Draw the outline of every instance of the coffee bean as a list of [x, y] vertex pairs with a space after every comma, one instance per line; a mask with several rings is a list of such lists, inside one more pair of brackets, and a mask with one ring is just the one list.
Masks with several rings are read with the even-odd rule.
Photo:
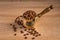
[[23, 35], [26, 36], [26, 34]]
[[41, 34], [38, 35], [41, 36]]
[[23, 28], [27, 28], [23, 25], [22, 26]]
[[27, 32], [26, 35], [29, 35]]
[[24, 29], [24, 31], [27, 31], [27, 29]]
[[35, 35], [35, 37], [38, 37], [38, 35]]
[[34, 37], [33, 37], [32, 40], [36, 38]]
[[16, 36], [16, 34], [13, 35]]
[[12, 25], [11, 23], [10, 25]]
[[24, 39], [27, 39], [27, 37], [24, 37]]
[[21, 31], [19, 32], [23, 33], [25, 32]]

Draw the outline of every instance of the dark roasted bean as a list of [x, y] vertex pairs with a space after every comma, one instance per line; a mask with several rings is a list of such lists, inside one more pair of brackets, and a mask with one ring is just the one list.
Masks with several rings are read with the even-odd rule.
[[41, 36], [41, 34], [38, 35]]
[[29, 35], [27, 32], [26, 35]]
[[10, 25], [12, 25], [11, 23]]
[[24, 37], [24, 39], [27, 39], [27, 37]]
[[16, 36], [16, 34], [13, 35]]
[[23, 28], [27, 28], [24, 26], [23, 24]]
[[27, 29], [24, 29], [24, 31], [27, 31]]
[[34, 36], [37, 37], [38, 37], [38, 35]]
[[26, 34], [23, 35], [26, 36]]
[[33, 37], [32, 40], [36, 38], [34, 37]]
[[23, 33], [25, 32], [21, 31], [19, 32]]
[[35, 21], [35, 19], [32, 20]]

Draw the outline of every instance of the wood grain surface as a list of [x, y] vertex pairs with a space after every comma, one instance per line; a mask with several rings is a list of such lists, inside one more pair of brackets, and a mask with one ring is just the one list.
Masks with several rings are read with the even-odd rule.
[[[52, 4], [54, 7], [54, 9], [53, 9], [44, 15], [36, 21], [35, 26], [34, 26], [39, 33], [41, 33], [41, 36], [35, 39], [36, 40], [60, 40], [60, 1], [58, 0], [46, 0], [48, 1], [42, 0], [44, 1], [37, 1], [39, 2], [33, 1], [34, 2], [30, 1], [27, 2], [27, 1], [22, 2], [24, 1], [20, 2], [0, 2], [0, 40], [25, 40], [22, 35], [22, 34], [19, 33], [19, 29], [18, 28], [17, 35], [17, 36], [12, 35], [14, 34], [13, 28], [12, 30], [12, 26], [8, 25], [11, 23], [13, 23], [16, 17], [23, 14], [24, 12], [28, 10], [32, 10], [36, 12], [37, 14], [44, 10], [44, 9]], [[29, 39], [26, 40], [31, 40], [29, 36]]]

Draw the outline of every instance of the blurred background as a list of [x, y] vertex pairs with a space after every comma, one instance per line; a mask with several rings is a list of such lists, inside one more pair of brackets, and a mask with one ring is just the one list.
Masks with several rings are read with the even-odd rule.
[[[51, 5], [53, 5], [54, 9], [53, 9], [44, 15], [36, 21], [35, 26], [34, 26], [39, 33], [41, 33], [41, 36], [35, 39], [36, 40], [60, 40], [60, 0], [0, 0], [0, 40], [25, 40], [22, 35], [22, 34], [19, 33], [20, 28], [19, 30], [18, 28], [17, 35], [17, 36], [12, 35], [14, 34], [14, 32], [12, 28], [13, 27], [8, 24], [15, 22], [14, 21], [17, 16], [24, 15], [22, 14], [28, 10], [32, 10], [36, 12], [37, 14], [41, 12], [47, 7]], [[26, 40], [31, 40], [29, 36], [28, 35], [29, 39]]]

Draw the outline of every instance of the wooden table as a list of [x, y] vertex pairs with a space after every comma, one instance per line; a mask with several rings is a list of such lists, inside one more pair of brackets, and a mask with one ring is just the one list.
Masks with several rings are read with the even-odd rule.
[[[41, 17], [42, 18], [39, 18], [35, 24], [35, 26], [34, 26], [39, 33], [41, 33], [41, 36], [35, 39], [36, 40], [60, 40], [60, 1], [56, 0], [50, 0], [46, 1], [41, 1], [37, 2], [39, 1], [35, 2], [37, 1], [33, 2], [32, 1], [24, 2], [0, 2], [0, 40], [25, 40], [22, 35], [22, 34], [19, 33], [19, 29], [18, 28], [17, 36], [12, 35], [14, 34], [14, 32], [12, 28], [13, 27], [8, 24], [13, 23], [16, 17], [23, 14], [24, 12], [28, 10], [32, 10], [36, 12], [37, 14], [44, 10], [45, 8], [52, 4], [54, 7], [54, 9], [49, 12]], [[29, 40], [31, 40], [30, 37]], [[27, 38], [27, 40], [28, 40], [28, 39]]]

